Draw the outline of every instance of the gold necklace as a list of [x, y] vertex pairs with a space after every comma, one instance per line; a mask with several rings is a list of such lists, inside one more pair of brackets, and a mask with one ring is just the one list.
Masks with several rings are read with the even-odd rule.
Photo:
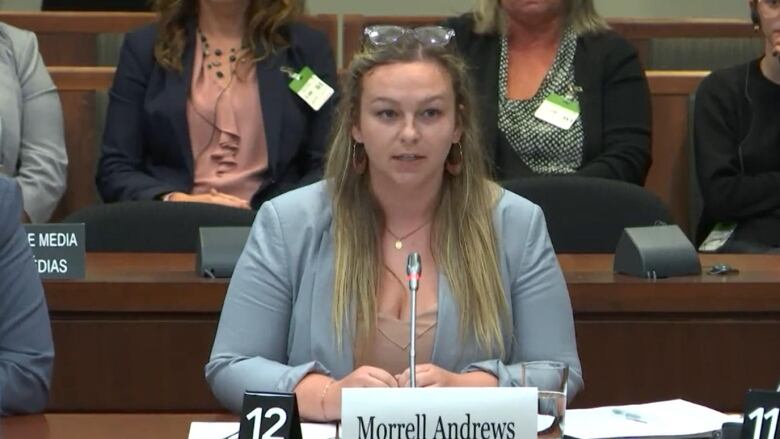
[[403, 247], [403, 240], [411, 236], [420, 230], [425, 226], [431, 222], [431, 218], [410, 232], [400, 237], [391, 231], [389, 228], [385, 227], [387, 231], [395, 240], [394, 246], [397, 250], [401, 250]]

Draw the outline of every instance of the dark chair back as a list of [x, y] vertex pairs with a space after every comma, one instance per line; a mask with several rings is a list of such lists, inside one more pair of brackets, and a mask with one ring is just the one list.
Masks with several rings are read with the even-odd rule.
[[668, 209], [658, 197], [642, 187], [624, 182], [604, 179], [569, 176], [540, 176], [522, 178], [503, 183], [507, 189], [520, 195], [540, 206], [544, 213], [549, 233], [556, 253], [613, 253], [624, 227], [648, 226], [661, 223], [670, 224], [672, 220]]
[[251, 226], [257, 212], [248, 210], [209, 204], [151, 201], [134, 201], [94, 205], [79, 210], [66, 217], [62, 222], [77, 223], [85, 222], [86, 240], [86, 250], [92, 252], [196, 252], [199, 228], [209, 226]]

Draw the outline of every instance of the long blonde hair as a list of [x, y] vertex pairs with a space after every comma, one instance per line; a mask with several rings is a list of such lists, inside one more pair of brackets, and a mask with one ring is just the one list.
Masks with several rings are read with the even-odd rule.
[[[579, 36], [603, 32], [609, 29], [606, 20], [597, 13], [593, 0], [563, 0], [566, 12], [565, 23]], [[501, 0], [476, 0], [473, 12], [475, 23], [475, 32], [479, 34], [505, 34], [507, 19], [506, 14], [500, 4]]]
[[412, 38], [403, 38], [398, 43], [378, 49], [366, 49], [354, 57], [342, 80], [342, 93], [333, 138], [327, 158], [325, 173], [333, 199], [334, 273], [332, 318], [339, 348], [343, 346], [342, 333], [348, 315], [355, 315], [352, 339], [358, 350], [367, 343], [375, 323], [375, 297], [382, 264], [378, 244], [384, 220], [383, 215], [369, 187], [369, 171], [359, 175], [352, 165], [354, 142], [351, 134], [353, 125], [359, 118], [363, 79], [367, 72], [382, 65], [423, 60], [437, 63], [445, 69], [452, 81], [457, 112], [457, 124], [461, 128], [462, 170], [457, 176], [445, 172], [439, 203], [435, 212], [432, 244], [435, 260], [449, 282], [460, 313], [461, 338], [465, 338], [468, 328], [481, 348], [500, 355], [504, 353], [502, 334], [509, 320], [499, 268], [498, 249], [492, 213], [501, 188], [489, 181], [475, 118], [473, 100], [464, 62], [445, 48], [426, 47]]
[[[250, 0], [246, 13], [246, 28], [244, 32], [243, 42], [245, 46], [250, 48], [252, 53], [259, 54], [255, 60], [262, 59], [277, 49], [289, 44], [288, 38], [283, 30], [283, 28], [300, 17], [304, 11], [304, 0]], [[182, 54], [184, 50], [188, 22], [198, 19], [198, 0], [154, 0], [154, 9], [159, 15], [159, 32], [154, 51], [155, 58], [158, 63], [167, 69], [182, 72]]]

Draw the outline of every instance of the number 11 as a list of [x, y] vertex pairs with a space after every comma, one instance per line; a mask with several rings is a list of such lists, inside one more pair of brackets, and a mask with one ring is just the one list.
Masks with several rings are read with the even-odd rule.
[[760, 439], [763, 426], [763, 420], [765, 419], [769, 420], [771, 417], [771, 422], [767, 434], [766, 439], [774, 439], [776, 431], [780, 409], [775, 408], [765, 413], [765, 409], [763, 407], [759, 407], [749, 414], [748, 417], [751, 421], [755, 419], [753, 435], [753, 439]]

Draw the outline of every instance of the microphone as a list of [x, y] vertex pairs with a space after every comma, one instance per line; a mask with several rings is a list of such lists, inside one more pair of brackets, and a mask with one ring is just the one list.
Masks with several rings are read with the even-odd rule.
[[408, 255], [406, 268], [408, 284], [410, 293], [410, 340], [409, 359], [410, 381], [410, 387], [416, 387], [415, 357], [416, 337], [416, 296], [422, 271], [420, 254], [417, 252], [413, 252]]

